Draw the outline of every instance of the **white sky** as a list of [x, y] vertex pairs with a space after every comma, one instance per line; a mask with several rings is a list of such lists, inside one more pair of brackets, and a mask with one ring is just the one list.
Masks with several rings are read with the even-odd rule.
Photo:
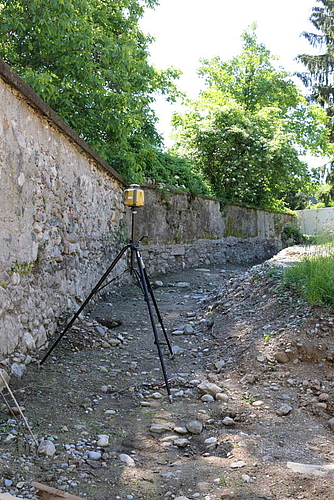
[[[258, 26], [257, 33], [259, 42], [263, 43], [275, 55], [279, 57], [278, 65], [290, 72], [302, 70], [303, 66], [294, 61], [297, 54], [313, 52], [310, 44], [300, 35], [304, 31], [315, 31], [309, 20], [312, 8], [318, 4], [315, 0], [160, 0], [160, 5], [153, 10], [149, 10], [141, 22], [141, 27], [144, 32], [154, 36], [155, 40], [150, 49], [152, 64], [156, 67], [162, 69], [172, 66], [182, 71], [183, 75], [177, 86], [191, 98], [196, 98], [203, 85], [202, 81], [195, 72], [200, 67], [199, 58], [209, 59], [218, 55], [223, 60], [227, 60], [240, 53], [242, 42], [240, 38], [242, 33], [251, 24], [256, 22]], [[155, 108], [160, 120], [157, 128], [163, 135], [168, 146], [168, 137], [171, 131], [169, 124], [172, 113], [180, 108], [158, 99]], [[301, 85], [298, 78], [295, 82]]]

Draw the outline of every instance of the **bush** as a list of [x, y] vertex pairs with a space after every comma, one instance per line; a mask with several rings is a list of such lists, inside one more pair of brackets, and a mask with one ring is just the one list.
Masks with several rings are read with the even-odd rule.
[[287, 245], [287, 246], [294, 245], [302, 244], [306, 243], [307, 239], [306, 238], [300, 231], [297, 227], [293, 226], [287, 226], [283, 229], [282, 234], [282, 236], [281, 236], [283, 243]]

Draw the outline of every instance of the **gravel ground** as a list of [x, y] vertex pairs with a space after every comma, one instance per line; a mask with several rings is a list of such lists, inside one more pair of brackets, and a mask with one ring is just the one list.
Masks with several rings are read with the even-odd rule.
[[[11, 386], [39, 445], [39, 453], [35, 450], [21, 417], [10, 415], [3, 399], [0, 408], [0, 490], [22, 498], [36, 499], [33, 480], [90, 500], [220, 499], [253, 500], [334, 500], [333, 458], [334, 398], [333, 364], [334, 360], [333, 316], [321, 308], [309, 306], [289, 289], [282, 287], [277, 267], [297, 261], [306, 250], [302, 247], [291, 247], [264, 264], [249, 268], [228, 265], [223, 268], [191, 269], [156, 277], [155, 295], [175, 356], [171, 359], [162, 334], [160, 339], [173, 399], [170, 404], [164, 385], [160, 362], [145, 304], [138, 286], [125, 286], [108, 294], [81, 318], [59, 344], [41, 370], [37, 362], [44, 353], [39, 351], [21, 379], [11, 381]], [[7, 394], [5, 399], [14, 406]]]

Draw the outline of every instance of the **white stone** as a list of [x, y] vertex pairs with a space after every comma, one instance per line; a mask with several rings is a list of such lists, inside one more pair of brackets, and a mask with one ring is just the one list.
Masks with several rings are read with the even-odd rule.
[[287, 467], [295, 472], [307, 475], [311, 475], [320, 476], [322, 477], [334, 471], [334, 464], [318, 465], [298, 463], [291, 462], [287, 462]]
[[206, 402], [213, 402], [215, 400], [213, 396], [209, 394], [206, 394], [201, 397], [201, 401]]
[[186, 425], [187, 430], [192, 434], [199, 434], [201, 433], [203, 429], [203, 425], [200, 421], [194, 420], [189, 422]]
[[204, 444], [208, 445], [215, 444], [216, 444], [218, 440], [217, 439], [216, 437], [209, 437], [211, 438], [207, 438], [204, 442]]
[[135, 467], [135, 460], [134, 462], [133, 458], [126, 454], [121, 454], [120, 453], [119, 458], [121, 461], [122, 462], [129, 467]]
[[215, 395], [215, 399], [218, 401], [227, 402], [229, 399], [228, 395], [224, 393], [218, 393]]
[[205, 394], [209, 394], [213, 396], [214, 396], [222, 391], [221, 387], [220, 387], [216, 384], [208, 382], [204, 382], [200, 384], [197, 387], [200, 393]]
[[190, 443], [190, 441], [188, 439], [184, 438], [179, 438], [173, 441], [174, 445], [175, 445], [180, 448], [183, 448], [189, 445]]
[[50, 440], [43, 440], [40, 444], [38, 448], [38, 452], [40, 455], [44, 455], [50, 457], [54, 456], [56, 452], [56, 449], [52, 441]]
[[159, 424], [152, 424], [150, 428], [150, 432], [158, 434], [162, 434], [162, 433], [170, 431], [170, 428], [167, 426]]
[[151, 397], [154, 399], [162, 399], [163, 397], [163, 395], [159, 392], [155, 392], [151, 394]]
[[97, 446], [102, 447], [107, 447], [109, 444], [109, 436], [104, 434], [100, 435], [98, 435], [98, 439]]
[[247, 465], [246, 464], [244, 461], [240, 460], [239, 461], [231, 463], [231, 468], [241, 468]]
[[31, 334], [29, 332], [25, 332], [23, 339], [26, 347], [29, 350], [34, 350], [36, 347], [35, 341]]
[[90, 451], [88, 454], [89, 459], [92, 460], [97, 460], [101, 459], [102, 455], [101, 452], [97, 451]]
[[188, 432], [186, 428], [187, 427], [179, 426], [172, 429], [178, 434], [182, 434], [182, 435], [187, 433]]
[[226, 416], [223, 420], [223, 422], [222, 420], [223, 425], [227, 426], [231, 426], [235, 425], [235, 421], [230, 417]]

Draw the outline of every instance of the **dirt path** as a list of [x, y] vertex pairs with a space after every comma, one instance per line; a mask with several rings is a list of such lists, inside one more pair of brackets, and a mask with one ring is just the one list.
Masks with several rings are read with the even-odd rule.
[[[50, 456], [32, 454], [20, 434], [20, 430], [4, 405], [0, 406], [1, 432], [0, 472], [2, 479], [0, 490], [24, 498], [36, 498], [29, 482], [35, 480], [92, 500], [155, 500], [164, 498], [262, 500], [334, 500], [333, 433], [327, 421], [334, 416], [333, 379], [332, 370], [334, 359], [333, 318], [318, 308], [310, 308], [289, 291], [282, 288], [274, 265], [285, 258], [294, 259], [297, 251], [291, 248], [270, 263], [249, 269], [232, 266], [216, 269], [188, 270], [156, 278], [164, 283], [154, 290], [175, 354], [171, 360], [164, 345], [164, 357], [173, 395], [173, 403], [169, 404], [164, 387], [160, 364], [145, 304], [136, 285], [124, 287], [101, 301], [61, 342], [41, 371], [36, 364], [31, 364], [23, 378], [12, 387], [39, 442], [44, 436]], [[102, 325], [107, 321], [114, 321], [111, 329]]]

